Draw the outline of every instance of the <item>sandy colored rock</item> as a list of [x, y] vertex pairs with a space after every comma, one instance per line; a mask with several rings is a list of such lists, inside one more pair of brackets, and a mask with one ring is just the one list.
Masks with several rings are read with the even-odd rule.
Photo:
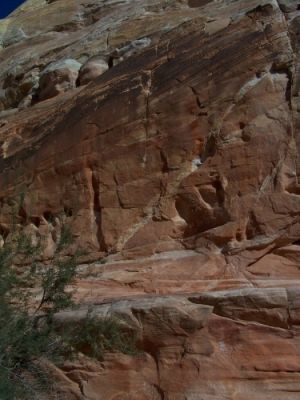
[[39, 100], [44, 100], [53, 97], [66, 91], [75, 88], [81, 66], [81, 64], [75, 60], [69, 59], [52, 63], [47, 66], [41, 73], [39, 84], [39, 87], [37, 95]]
[[11, 216], [17, 208], [17, 221], [34, 240], [43, 235], [45, 239], [44, 261], [51, 259], [60, 236], [63, 222], [70, 226], [78, 244], [89, 252], [78, 266], [75, 297], [82, 302], [82, 309], [57, 316], [63, 323], [80, 319], [90, 306], [95, 314], [117, 316], [137, 332], [140, 353], [134, 357], [117, 353], [106, 354], [104, 362], [96, 362], [84, 355], [56, 371], [58, 388], [67, 399], [140, 400], [298, 400], [300, 390], [299, 295], [300, 273], [300, 192], [299, 179], [300, 121], [299, 117], [300, 11], [297, 2], [285, 0], [240, 0], [236, 1], [176, 0], [161, 2], [154, 0], [111, 1], [87, 0], [51, 1], [29, 0], [0, 24], [0, 242], [11, 236]]
[[[285, 290], [269, 290], [264, 295], [262, 290], [245, 290], [239, 293], [227, 291], [201, 295], [214, 299], [213, 303], [218, 303], [226, 315], [221, 317], [213, 305], [196, 304], [200, 301], [198, 295], [192, 296], [188, 299], [183, 296], [151, 297], [135, 300], [117, 301], [113, 304], [106, 304], [93, 308], [96, 315], [116, 315], [135, 328], [139, 334], [138, 344], [141, 352], [134, 357], [130, 357], [118, 354], [107, 354], [101, 366], [83, 359], [79, 362], [66, 365], [66, 375], [82, 387], [83, 394], [90, 399], [99, 399], [99, 395], [106, 399], [160, 399], [166, 396], [176, 399], [194, 398], [225, 399], [231, 396], [233, 391], [238, 399], [280, 399], [285, 398], [291, 400], [297, 399], [299, 387], [298, 377], [299, 369], [299, 335], [292, 335], [290, 330], [258, 322], [254, 319], [249, 318], [249, 304], [256, 304], [256, 310], [263, 312], [264, 307], [275, 305], [287, 313], [289, 308], [286, 302], [287, 294]], [[60, 314], [61, 320], [66, 321], [80, 318], [83, 314], [77, 313]], [[238, 307], [242, 314], [229, 317], [232, 307]], [[298, 298], [298, 290], [294, 290], [291, 299]], [[265, 300], [253, 303], [256, 296]], [[285, 305], [281, 304], [284, 297]]]
[[87, 84], [91, 81], [95, 80], [98, 76], [100, 76], [109, 69], [109, 67], [106, 61], [102, 59], [100, 59], [95, 58], [89, 60], [84, 64], [80, 70], [79, 76], [78, 78], [81, 85]]

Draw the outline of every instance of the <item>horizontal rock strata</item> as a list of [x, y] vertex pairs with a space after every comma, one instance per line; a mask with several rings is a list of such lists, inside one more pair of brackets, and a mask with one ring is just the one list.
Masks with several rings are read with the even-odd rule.
[[[103, 362], [94, 362], [84, 355], [56, 372], [60, 390], [67, 399], [112, 400], [251, 400], [295, 400], [299, 398], [300, 348], [299, 344], [300, 220], [299, 151], [300, 147], [299, 90], [300, 74], [300, 7], [296, 0], [173, 0], [167, 1], [145, 0], [67, 0], [29, 0], [0, 24], [0, 242], [10, 239], [12, 215], [16, 214], [18, 224], [32, 237], [47, 237], [43, 260], [47, 263], [54, 254], [64, 221], [70, 225], [77, 241], [88, 253], [79, 266], [76, 295], [85, 308], [91, 307], [97, 315], [115, 315], [137, 332], [139, 353], [135, 356], [108, 353]], [[65, 321], [81, 318], [79, 310], [57, 316]]]

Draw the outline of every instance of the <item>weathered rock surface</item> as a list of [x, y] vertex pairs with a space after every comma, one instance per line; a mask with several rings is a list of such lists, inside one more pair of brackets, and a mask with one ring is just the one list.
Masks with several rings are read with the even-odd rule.
[[[231, 292], [215, 292], [211, 294], [186, 296], [147, 297], [136, 300], [124, 300], [95, 307], [94, 313], [101, 316], [116, 315], [139, 332], [138, 343], [141, 353], [133, 357], [116, 354], [109, 355], [102, 364], [92, 363], [83, 357], [75, 363], [70, 363], [65, 366], [66, 377], [79, 385], [78, 394], [73, 398], [106, 399], [224, 399], [297, 399], [299, 395], [300, 349], [297, 318], [290, 316], [291, 307], [288, 301], [291, 292], [284, 289], [258, 289], [252, 288]], [[64, 321], [80, 318], [80, 313], [65, 313], [60, 316]], [[299, 289], [295, 289], [292, 296], [299, 295]]]
[[109, 69], [109, 67], [106, 61], [100, 58], [100, 59], [96, 58], [92, 58], [85, 63], [80, 70], [79, 77], [78, 76], [79, 82], [79, 84], [85, 84], [90, 82], [94, 80], [99, 76], [101, 75]]
[[52, 63], [49, 65], [41, 72], [39, 84], [38, 95], [38, 100], [44, 100], [53, 97], [66, 91], [72, 89], [76, 87], [76, 83], [79, 76], [79, 71], [81, 68], [81, 63], [71, 59], [67, 59]]
[[[300, 117], [300, 13], [298, 1], [289, 0], [180, 0], [161, 1], [151, 0], [113, 1], [87, 0], [51, 1], [29, 0], [8, 18], [0, 22], [0, 143], [0, 241], [9, 238], [11, 216], [18, 205], [18, 222], [33, 236], [47, 236], [44, 260], [52, 258], [60, 232], [62, 218], [69, 223], [81, 246], [90, 251], [86, 262], [79, 266], [80, 278], [76, 284], [78, 298], [87, 306], [94, 305], [94, 313], [116, 315], [138, 331], [141, 354], [133, 357], [109, 353], [103, 363], [95, 363], [85, 357], [57, 372], [60, 389], [68, 399], [139, 400], [161, 399], [176, 400], [266, 400], [299, 399], [300, 365], [299, 321], [300, 299], [300, 190], [299, 181]], [[63, 319], [81, 317], [78, 312], [61, 315]], [[22, 205], [16, 200], [22, 194]]]

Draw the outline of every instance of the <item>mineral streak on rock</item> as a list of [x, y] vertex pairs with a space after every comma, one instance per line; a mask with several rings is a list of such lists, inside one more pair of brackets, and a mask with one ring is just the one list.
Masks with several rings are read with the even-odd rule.
[[[69, 221], [80, 245], [90, 252], [86, 262], [78, 267], [77, 297], [87, 305], [94, 305], [94, 313], [116, 315], [138, 333], [139, 354], [134, 357], [111, 353], [101, 362], [93, 362], [84, 356], [56, 371], [60, 390], [68, 399], [111, 400], [253, 400], [298, 400], [300, 389], [300, 299], [300, 161], [300, 3], [293, 0], [125, 0], [121, 1], [107, 0], [29, 0], [6, 19], [0, 22], [0, 243], [9, 238], [11, 214], [21, 193], [24, 198], [17, 220], [33, 236], [47, 236], [44, 260], [52, 258], [60, 232], [60, 214]], [[80, 311], [58, 316], [63, 320], [80, 318]]]

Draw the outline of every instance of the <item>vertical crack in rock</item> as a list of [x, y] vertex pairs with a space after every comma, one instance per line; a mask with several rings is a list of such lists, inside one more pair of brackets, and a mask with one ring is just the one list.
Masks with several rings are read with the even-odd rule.
[[110, 35], [110, 31], [108, 28], [107, 32], [106, 41], [106, 49], [110, 49], [109, 48], [110, 44], [109, 46]]
[[292, 302], [289, 294], [288, 290], [286, 290], [287, 294], [287, 301], [288, 299], [287, 307], [287, 321], [288, 329], [291, 330], [292, 330], [293, 326], [293, 321], [291, 313]]
[[148, 350], [148, 354], [150, 354], [153, 359], [155, 363], [156, 368], [157, 380], [158, 384], [156, 385], [154, 385], [157, 391], [161, 398], [161, 400], [165, 400], [165, 394], [161, 387], [161, 377], [160, 370], [159, 361], [158, 357], [156, 353], [152, 351], [150, 353]]
[[165, 396], [164, 392], [160, 387], [159, 385], [154, 385], [156, 384], [153, 385], [156, 390], [158, 395], [159, 395], [161, 400], [165, 400], [166, 399]]
[[145, 75], [142, 76], [142, 79], [145, 78], [146, 82], [142, 84], [143, 92], [145, 96], [145, 109], [144, 122], [146, 138], [145, 143], [145, 153], [143, 162], [146, 167], [147, 161], [147, 150], [149, 135], [149, 126], [150, 120], [149, 122], [150, 116], [150, 98], [152, 90], [152, 72], [151, 70], [149, 71], [145, 71]]
[[292, 111], [292, 93], [293, 75], [292, 68], [288, 64], [284, 65], [280, 65], [278, 66], [275, 64], [273, 64], [270, 69], [270, 73], [274, 75], [277, 74], [282, 74], [286, 75], [287, 79], [286, 91], [285, 92], [285, 97], [291, 111]]
[[94, 171], [92, 169], [92, 178], [93, 200], [93, 209], [95, 220], [95, 221], [97, 228], [97, 238], [99, 245], [99, 250], [102, 251], [107, 251], [102, 230], [102, 220], [101, 209], [100, 198], [99, 183]]

